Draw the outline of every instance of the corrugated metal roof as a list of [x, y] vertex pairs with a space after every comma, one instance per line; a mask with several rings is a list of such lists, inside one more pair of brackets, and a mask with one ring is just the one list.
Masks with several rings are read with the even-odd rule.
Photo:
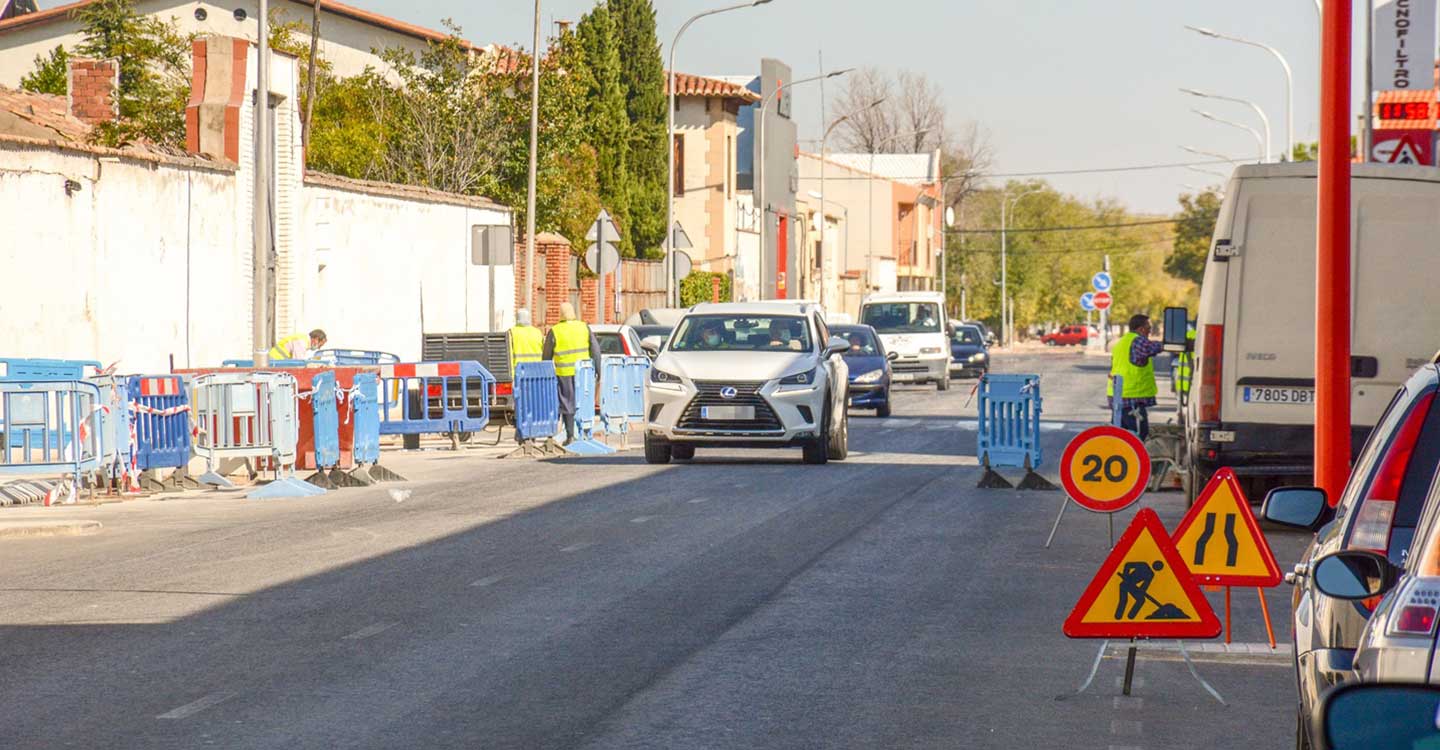
[[895, 181], [915, 185], [936, 182], [935, 153], [911, 154], [838, 153], [827, 152], [828, 161]]

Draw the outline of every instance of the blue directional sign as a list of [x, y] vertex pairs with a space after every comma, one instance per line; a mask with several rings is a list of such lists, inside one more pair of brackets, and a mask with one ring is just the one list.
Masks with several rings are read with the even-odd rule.
[[1092, 285], [1096, 292], [1109, 292], [1113, 284], [1112, 278], [1108, 272], [1102, 271], [1095, 274], [1092, 278]]
[[1088, 292], [1081, 295], [1080, 300], [1080, 305], [1082, 309], [1088, 312], [1094, 310], [1095, 308], [1093, 300], [1094, 298], [1094, 293]]

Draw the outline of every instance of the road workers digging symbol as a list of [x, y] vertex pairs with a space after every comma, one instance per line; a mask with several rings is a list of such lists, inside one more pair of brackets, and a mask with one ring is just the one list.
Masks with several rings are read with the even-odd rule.
[[1176, 528], [1173, 537], [1176, 546], [1195, 579], [1204, 584], [1252, 587], [1268, 587], [1278, 585], [1282, 577], [1275, 559], [1232, 470], [1221, 467], [1207, 484], [1191, 509]]
[[1147, 508], [1141, 510], [1102, 564], [1063, 626], [1064, 633], [1071, 638], [1210, 638], [1219, 634], [1221, 625], [1174, 546], [1155, 512]]

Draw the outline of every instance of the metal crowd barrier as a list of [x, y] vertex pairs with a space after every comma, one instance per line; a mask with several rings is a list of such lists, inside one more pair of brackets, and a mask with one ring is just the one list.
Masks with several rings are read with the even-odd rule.
[[452, 441], [452, 447], [458, 449], [461, 435], [482, 431], [489, 424], [490, 408], [496, 381], [490, 371], [476, 361], [388, 364], [380, 366], [381, 388], [380, 433], [386, 435], [406, 435], [406, 448], [417, 448], [420, 434], [449, 434]]
[[98, 374], [101, 369], [101, 362], [89, 360], [44, 359], [30, 358], [0, 358], [0, 365], [4, 365], [4, 375], [0, 376], [0, 380], [12, 381], [59, 380], [82, 380], [87, 376], [86, 369], [91, 368], [97, 372], [87, 374]]
[[549, 438], [555, 434], [555, 430], [560, 418], [558, 399], [558, 381], [552, 361], [526, 362], [517, 364], [513, 381], [514, 403], [514, 418], [518, 441], [522, 443]]
[[313, 353], [313, 359], [329, 364], [343, 366], [396, 364], [400, 363], [400, 358], [395, 354], [379, 351], [351, 349], [323, 349]]
[[979, 382], [977, 457], [986, 470], [980, 487], [1010, 487], [1009, 482], [992, 470], [995, 466], [1025, 468], [1026, 476], [1019, 486], [1023, 489], [1047, 488], [1051, 485], [1035, 472], [1042, 460], [1040, 425], [1042, 404], [1039, 375], [1022, 374], [1018, 375], [986, 374]]
[[100, 431], [100, 468], [106, 480], [119, 480], [132, 476], [133, 466], [133, 442], [131, 432], [132, 418], [126, 378], [122, 376], [104, 375], [85, 379], [100, 389], [100, 402], [98, 410], [101, 424]]
[[595, 362], [588, 360], [583, 360], [576, 363], [574, 376], [575, 404], [575, 439], [564, 448], [569, 452], [580, 455], [596, 455], [614, 453], [614, 449], [595, 439], [596, 428], [600, 421], [596, 406], [596, 391], [597, 387]]
[[203, 483], [219, 486], [233, 486], [223, 475], [241, 463], [248, 464], [254, 473], [270, 464], [277, 472], [292, 470], [297, 460], [298, 426], [298, 384], [291, 373], [253, 372], [200, 374], [195, 377], [192, 384], [194, 395], [192, 402], [197, 430], [193, 446], [194, 453], [206, 460], [207, 472], [200, 478]]
[[[193, 484], [185, 472], [192, 450], [191, 408], [189, 394], [182, 376], [174, 375], [152, 376], [137, 375], [128, 378], [126, 384], [131, 419], [133, 468], [139, 472], [142, 486], [158, 490], [185, 489]], [[154, 473], [159, 469], [174, 469], [173, 473], [163, 481]]]
[[0, 474], [21, 475], [67, 475], [66, 481], [48, 489], [43, 498], [46, 505], [62, 500], [59, 495], [67, 486], [69, 498], [73, 503], [75, 489], [85, 476], [101, 468], [100, 441], [102, 429], [100, 414], [102, 403], [98, 385], [80, 380], [25, 380], [7, 379], [0, 383]]

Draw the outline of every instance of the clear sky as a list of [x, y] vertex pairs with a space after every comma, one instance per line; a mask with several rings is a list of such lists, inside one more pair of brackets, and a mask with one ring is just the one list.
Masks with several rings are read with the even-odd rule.
[[[1177, 91], [1182, 85], [1257, 101], [1270, 117], [1276, 155], [1284, 149], [1285, 133], [1284, 78], [1279, 64], [1263, 50], [1202, 37], [1181, 28], [1187, 23], [1265, 42], [1281, 50], [1295, 71], [1295, 140], [1317, 139], [1319, 25], [1312, 0], [775, 0], [770, 4], [703, 19], [693, 26], [679, 46], [676, 69], [702, 74], [753, 74], [762, 55], [783, 59], [800, 75], [816, 72], [822, 51], [826, 67], [871, 66], [924, 72], [943, 87], [952, 121], [976, 121], [988, 135], [996, 154], [996, 172], [1022, 172], [1194, 161], [1202, 160], [1179, 149], [1183, 145], [1253, 160], [1257, 147], [1251, 134], [1205, 120], [1189, 112], [1196, 106], [1258, 127], [1258, 118], [1243, 105], [1194, 99]], [[353, 4], [428, 26], [453, 17], [471, 41], [529, 46], [533, 6], [529, 0], [347, 0]], [[1184, 186], [1211, 184], [1218, 178], [1180, 168], [1160, 171], [1052, 177], [1052, 184], [1083, 197], [1113, 197], [1139, 211], [1171, 213]], [[680, 24], [696, 12], [726, 4], [724, 0], [655, 0], [664, 48]], [[803, 138], [818, 135], [820, 118], [818, 90], [796, 91], [795, 110]], [[544, 22], [578, 19], [593, 4], [592, 0], [543, 0]]]

